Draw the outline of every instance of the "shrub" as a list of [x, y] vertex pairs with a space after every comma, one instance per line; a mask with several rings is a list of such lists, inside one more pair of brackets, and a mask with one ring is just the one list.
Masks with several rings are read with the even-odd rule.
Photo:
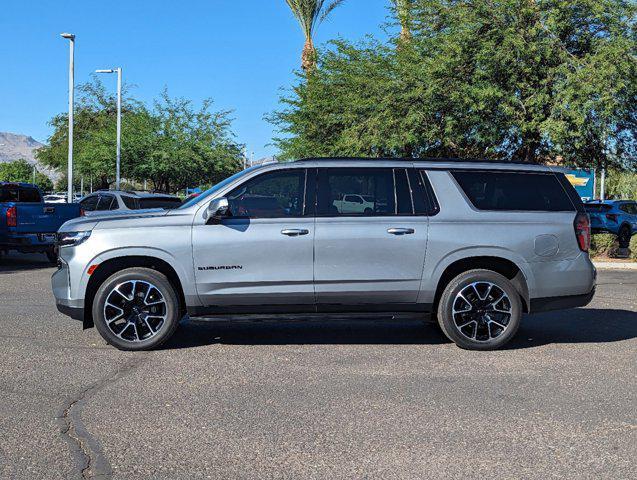
[[607, 256], [611, 249], [618, 246], [617, 242], [617, 238], [615, 235], [606, 233], [602, 233], [598, 234], [593, 234], [591, 238], [590, 256], [592, 257]]

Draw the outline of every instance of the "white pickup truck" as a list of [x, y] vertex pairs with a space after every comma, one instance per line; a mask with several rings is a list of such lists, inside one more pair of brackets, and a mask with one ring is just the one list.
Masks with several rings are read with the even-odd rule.
[[370, 214], [374, 212], [374, 205], [373, 196], [354, 194], [344, 194], [340, 200], [334, 200], [333, 205], [337, 208], [338, 212], [343, 214], [354, 213], [366, 213]]

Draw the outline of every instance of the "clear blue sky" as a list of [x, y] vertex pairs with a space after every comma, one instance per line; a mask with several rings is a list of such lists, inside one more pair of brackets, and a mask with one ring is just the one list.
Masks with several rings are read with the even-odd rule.
[[[91, 72], [97, 68], [122, 67], [125, 82], [136, 85], [133, 95], [149, 103], [166, 86], [172, 96], [184, 96], [198, 103], [205, 97], [213, 97], [217, 108], [234, 110], [234, 130], [240, 142], [247, 143], [257, 158], [275, 153], [273, 147], [266, 147], [273, 135], [273, 127], [263, 120], [263, 115], [276, 109], [281, 88], [288, 88], [293, 80], [293, 70], [299, 66], [303, 39], [300, 29], [284, 0], [231, 0], [155, 1], [143, 0], [73, 1], [3, 0], [0, 18], [0, 66], [0, 130], [30, 135], [43, 143], [52, 131], [46, 122], [55, 114], [67, 110], [68, 42], [59, 36], [60, 32], [68, 31], [76, 34], [76, 84], [87, 81]], [[387, 20], [389, 0], [347, 0], [318, 30], [316, 39], [319, 44], [337, 36], [356, 41], [368, 33], [383, 35], [381, 25]], [[115, 89], [115, 75], [103, 78], [106, 85]]]

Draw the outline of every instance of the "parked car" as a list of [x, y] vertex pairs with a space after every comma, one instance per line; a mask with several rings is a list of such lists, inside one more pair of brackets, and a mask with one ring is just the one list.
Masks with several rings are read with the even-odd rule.
[[82, 198], [79, 202], [87, 216], [110, 214], [118, 214], [127, 213], [134, 210], [162, 209], [173, 209], [179, 207], [182, 203], [180, 198], [172, 195], [142, 192], [133, 192], [104, 190], [92, 193]]
[[65, 203], [67, 202], [66, 197], [67, 199], [66, 195], [52, 194], [47, 194], [49, 195], [44, 195], [43, 200], [47, 203]]
[[[564, 175], [544, 166], [488, 162], [353, 160], [305, 160], [250, 168], [227, 179], [177, 209], [115, 217], [100, 216], [67, 222], [59, 232], [60, 268], [52, 277], [52, 287], [59, 311], [95, 327], [109, 344], [124, 350], [151, 349], [170, 338], [184, 315], [202, 317], [226, 313], [406, 312], [435, 313], [444, 333], [460, 347], [479, 350], [499, 348], [512, 339], [524, 314], [587, 305], [595, 292], [596, 272], [588, 256], [591, 226], [582, 202]], [[334, 200], [345, 194], [370, 195], [382, 209], [371, 214], [334, 211]], [[260, 204], [256, 212], [251, 208], [255, 198], [276, 198]]]
[[607, 200], [605, 201], [593, 201], [585, 204], [585, 208], [589, 215], [591, 220], [591, 227], [593, 232], [606, 232], [617, 235], [620, 247], [625, 248], [629, 245], [631, 238], [637, 231], [637, 202], [630, 200]]
[[45, 253], [51, 262], [55, 262], [57, 258], [54, 249], [57, 229], [66, 221], [80, 216], [81, 212], [79, 204], [45, 203], [42, 193], [38, 187], [33, 184], [0, 182], [0, 253], [12, 250], [24, 253]]

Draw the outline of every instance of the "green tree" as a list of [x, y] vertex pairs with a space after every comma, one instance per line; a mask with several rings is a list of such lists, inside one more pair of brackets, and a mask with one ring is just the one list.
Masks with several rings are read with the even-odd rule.
[[230, 111], [212, 112], [213, 101], [209, 99], [205, 100], [200, 109], [195, 109], [190, 101], [182, 98], [172, 99], [165, 90], [150, 116], [144, 120], [138, 131], [141, 138], [136, 144], [148, 143], [145, 149], [148, 153], [143, 158], [134, 168], [133, 177], [141, 180], [145, 178], [152, 180], [155, 189], [165, 191], [177, 191], [187, 187], [205, 184], [213, 184], [240, 170], [242, 162], [242, 146], [236, 142], [230, 129], [231, 125]]
[[[122, 136], [121, 169], [122, 179], [141, 183], [149, 179], [155, 189], [171, 192], [190, 186], [213, 183], [241, 168], [241, 146], [235, 141], [231, 128], [231, 120], [227, 111], [218, 112], [212, 111], [212, 100], [206, 100], [200, 109], [195, 109], [189, 101], [184, 99], [171, 99], [165, 91], [151, 109], [129, 96], [125, 90], [122, 112]], [[116, 144], [116, 100], [113, 95], [107, 94], [102, 84], [95, 78], [90, 83], [80, 86], [78, 104], [75, 114], [74, 137], [74, 184], [83, 175], [85, 182], [91, 179], [95, 188], [108, 188], [115, 180]], [[67, 140], [68, 122], [66, 114], [59, 114], [50, 121], [54, 129], [47, 146], [38, 151], [38, 158], [44, 163], [62, 172], [66, 171], [68, 146]]]
[[[15, 161], [6, 163], [0, 163], [0, 181], [16, 182], [33, 183], [33, 173], [34, 167], [24, 159], [20, 159]], [[35, 183], [44, 191], [51, 191], [53, 188], [53, 183], [48, 177], [36, 169], [35, 178]]]
[[311, 71], [316, 65], [316, 52], [313, 41], [314, 32], [319, 23], [323, 21], [333, 10], [341, 4], [345, 0], [286, 0], [293, 14], [298, 21], [305, 37], [305, 43], [302, 54], [302, 67], [305, 72]]
[[283, 108], [269, 116], [282, 135], [275, 139], [283, 158], [322, 155], [472, 157], [543, 162], [562, 162], [581, 166], [620, 165], [629, 166], [637, 155], [637, 34], [635, 30], [635, 3], [617, 0], [411, 0], [410, 11], [411, 41], [402, 43], [399, 37], [384, 43], [370, 38], [361, 43], [333, 42], [319, 59], [319, 67], [310, 78], [300, 75], [291, 92], [282, 98]]

